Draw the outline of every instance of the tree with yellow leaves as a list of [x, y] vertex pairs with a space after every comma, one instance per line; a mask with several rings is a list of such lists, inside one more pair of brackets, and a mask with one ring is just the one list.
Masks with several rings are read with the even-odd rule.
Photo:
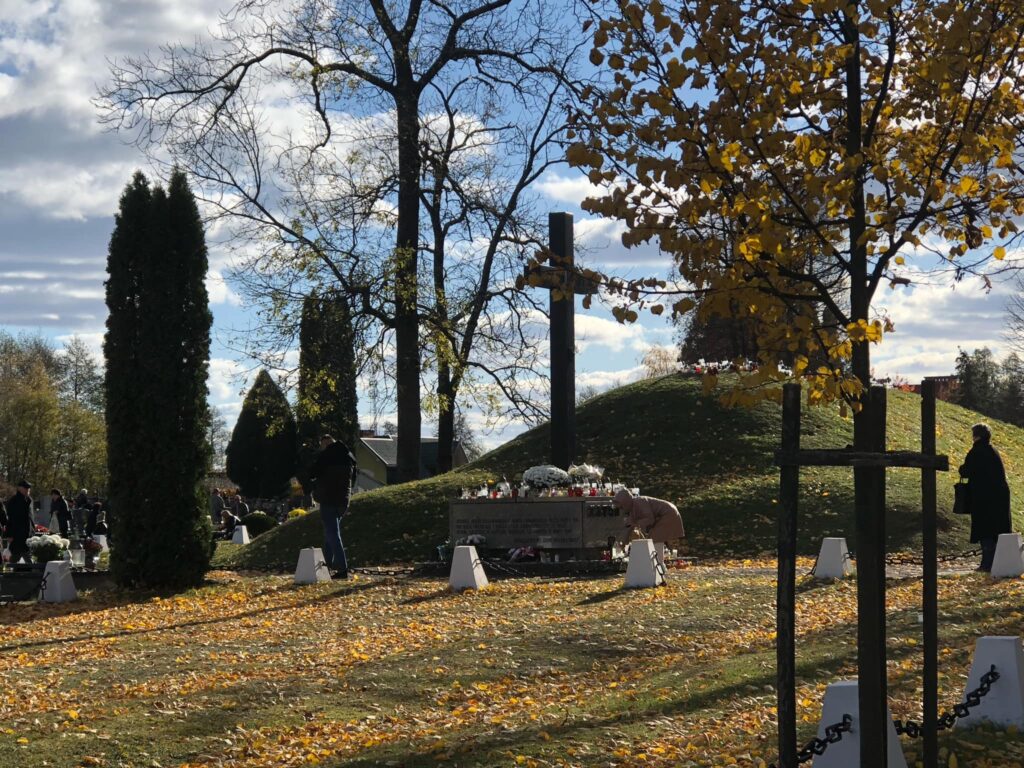
[[[870, 344], [879, 342], [892, 325], [871, 310], [880, 286], [906, 284], [920, 272], [983, 273], [1019, 235], [1015, 219], [1024, 213], [1024, 174], [1016, 159], [1021, 148], [1024, 89], [1024, 5], [1018, 0], [674, 0], [610, 0], [594, 14], [592, 64], [609, 70], [608, 82], [592, 89], [568, 158], [607, 192], [584, 204], [588, 210], [626, 222], [626, 246], [653, 241], [672, 256], [692, 295], [675, 301], [675, 315], [698, 309], [704, 317], [736, 311], [756, 328], [760, 365], [731, 396], [737, 403], [752, 399], [756, 390], [791, 376], [805, 382], [811, 402], [839, 399], [854, 407], [854, 448], [877, 451], [876, 418], [863, 395], [870, 380]], [[884, 582], [884, 479], [874, 470], [855, 470], [858, 550], [865, 556], [858, 591], [862, 753], [870, 765], [869, 738], [885, 745]], [[636, 307], [664, 284], [610, 282], [629, 302], [617, 310], [620, 321], [636, 319]], [[795, 727], [781, 723], [780, 748], [784, 765], [793, 765]], [[778, 360], [791, 353], [792, 371], [780, 370]]]
[[[611, 81], [593, 89], [569, 158], [608, 193], [584, 204], [588, 210], [626, 222], [626, 246], [652, 241], [675, 257], [679, 271], [694, 293], [671, 306], [676, 315], [697, 309], [704, 317], [739, 313], [756, 323], [761, 364], [732, 398], [742, 403], [754, 388], [789, 376], [777, 364], [784, 356], [795, 359], [792, 374], [808, 384], [812, 401], [842, 398], [855, 408], [870, 373], [870, 345], [892, 326], [870, 308], [881, 285], [903, 285], [920, 271], [945, 270], [956, 277], [1005, 259], [1006, 245], [1019, 235], [1014, 219], [1024, 212], [1024, 176], [1014, 157], [1022, 142], [1024, 6], [1013, 0], [716, 0], [638, 3], [615, 0], [597, 16], [591, 62], [609, 69]], [[644, 302], [643, 286], [613, 282], [626, 295]]]

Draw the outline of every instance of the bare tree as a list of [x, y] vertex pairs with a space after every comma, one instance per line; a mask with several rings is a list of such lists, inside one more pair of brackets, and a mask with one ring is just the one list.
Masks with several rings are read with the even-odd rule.
[[[292, 248], [297, 272], [322, 269], [332, 274], [338, 286], [360, 301], [363, 311], [393, 335], [397, 413], [399, 418], [398, 475], [403, 480], [417, 477], [419, 464], [420, 408], [419, 267], [423, 116], [432, 112], [431, 89], [443, 78], [470, 74], [510, 89], [529, 93], [539, 79], [562, 78], [565, 6], [549, 7], [548, 0], [404, 0], [241, 0], [223, 22], [212, 41], [164, 48], [160, 56], [129, 59], [114, 65], [112, 83], [101, 91], [99, 102], [108, 125], [127, 133], [143, 148], [168, 148], [173, 158], [207, 186], [209, 199], [221, 212], [282, 233], [285, 247]], [[383, 269], [360, 269], [361, 243], [355, 236], [340, 254], [307, 232], [312, 223], [281, 208], [281, 201], [295, 190], [283, 186], [291, 170], [310, 167], [337, 149], [336, 132], [353, 122], [393, 121], [396, 144], [394, 186], [376, 189], [361, 178], [350, 179], [357, 194], [334, 219], [318, 224], [332, 230], [362, 213], [368, 203], [393, 210], [393, 247]], [[359, 220], [357, 229], [365, 234], [374, 221]], [[342, 256], [344, 267], [329, 255]]]

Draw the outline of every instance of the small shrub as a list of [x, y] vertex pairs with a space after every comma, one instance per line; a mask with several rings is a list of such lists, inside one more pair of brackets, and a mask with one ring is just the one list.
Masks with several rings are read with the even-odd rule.
[[277, 526], [278, 522], [272, 517], [261, 511], [257, 511], [246, 515], [241, 518], [241, 523], [246, 526], [250, 536], [255, 537]]

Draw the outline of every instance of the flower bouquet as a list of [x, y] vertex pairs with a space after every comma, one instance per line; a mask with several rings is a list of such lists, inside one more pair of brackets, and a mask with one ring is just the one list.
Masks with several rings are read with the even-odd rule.
[[27, 542], [30, 551], [35, 561], [44, 564], [50, 561], [62, 559], [64, 552], [68, 550], [70, 544], [69, 540], [53, 534], [45, 534], [29, 538]]
[[596, 482], [600, 481], [604, 473], [604, 469], [595, 465], [585, 464], [570, 466], [568, 472], [569, 477], [575, 482]]
[[560, 468], [550, 465], [542, 465], [529, 468], [523, 474], [523, 482], [534, 489], [546, 489], [569, 486], [571, 482], [569, 474]]

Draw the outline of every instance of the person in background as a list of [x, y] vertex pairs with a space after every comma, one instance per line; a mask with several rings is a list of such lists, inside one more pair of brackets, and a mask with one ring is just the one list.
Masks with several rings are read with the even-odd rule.
[[324, 533], [324, 552], [328, 567], [332, 569], [334, 578], [344, 579], [348, 577], [348, 565], [340, 530], [340, 519], [347, 513], [352, 484], [356, 473], [356, 460], [347, 446], [330, 435], [324, 435], [321, 439], [321, 449], [310, 470], [310, 477], [314, 484], [314, 499], [320, 504], [320, 512]]
[[215, 527], [220, 525], [222, 521], [222, 513], [225, 507], [224, 500], [219, 489], [215, 488], [211, 491], [210, 502], [210, 512], [211, 520]]
[[27, 541], [34, 528], [33, 515], [33, 501], [30, 494], [31, 483], [23, 479], [18, 484], [16, 493], [7, 501], [8, 533], [12, 540], [10, 548], [12, 562], [16, 562], [24, 556], [28, 556], [29, 552]]
[[72, 518], [68, 503], [62, 493], [59, 489], [55, 488], [51, 490], [51, 516], [55, 514], [57, 517], [60, 534], [64, 539], [68, 537]]
[[233, 514], [238, 518], [242, 518], [250, 512], [249, 507], [239, 494], [235, 494], [232, 498], [231, 506]]
[[982, 549], [982, 559], [977, 571], [991, 571], [999, 534], [1012, 532], [1010, 505], [1010, 492], [1002, 460], [998, 452], [991, 445], [991, 430], [987, 425], [980, 423], [972, 427], [973, 445], [959, 469], [960, 476], [968, 480], [968, 510], [971, 516], [971, 527], [970, 542], [980, 544]]
[[102, 506], [100, 502], [94, 502], [91, 506], [88, 513], [85, 530], [86, 537], [90, 537], [96, 534], [96, 527], [99, 515], [101, 514]]
[[626, 516], [624, 541], [628, 541], [629, 533], [636, 528], [656, 543], [665, 543], [684, 537], [685, 532], [680, 513], [674, 504], [660, 499], [644, 496], [633, 496], [628, 489], [622, 488], [613, 496], [613, 506], [623, 512]]
[[91, 507], [88, 490], [83, 488], [79, 492], [75, 498], [73, 504], [72, 515], [76, 530], [80, 535], [84, 532], [85, 522], [88, 512]]
[[233, 514], [230, 508], [226, 507], [222, 510], [222, 523], [220, 537], [227, 540], [231, 539], [235, 529], [241, 522], [240, 518]]

